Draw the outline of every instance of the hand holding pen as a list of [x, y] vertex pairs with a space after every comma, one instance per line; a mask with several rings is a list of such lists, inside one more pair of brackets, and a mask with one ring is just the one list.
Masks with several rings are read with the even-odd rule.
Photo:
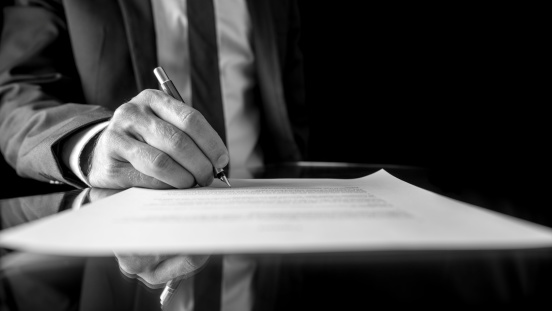
[[[160, 91], [149, 89], [141, 92], [129, 101], [118, 107], [109, 121], [100, 133], [98, 138], [93, 138], [83, 151], [80, 163], [91, 187], [118, 189], [137, 187], [157, 189], [176, 188], [187, 188], [210, 185], [214, 178], [213, 168], [224, 168], [229, 162], [228, 151], [222, 139], [202, 115], [195, 109]], [[97, 108], [90, 107], [90, 115], [96, 113]], [[90, 129], [95, 130], [95, 124]]]
[[[162, 89], [165, 93], [182, 102], [185, 103], [173, 83], [169, 78], [165, 71], [164, 71], [162, 67], [158, 67], [154, 69], [154, 73]], [[219, 178], [220, 180], [224, 182], [230, 187], [231, 187], [225, 174], [222, 168], [214, 166], [214, 171], [215, 177]]]

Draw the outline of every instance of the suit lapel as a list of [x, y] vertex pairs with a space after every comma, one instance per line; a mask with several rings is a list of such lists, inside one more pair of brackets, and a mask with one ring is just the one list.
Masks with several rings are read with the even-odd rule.
[[158, 84], [154, 77], [153, 70], [157, 65], [156, 41], [153, 16], [150, 0], [119, 0], [120, 5], [124, 21], [127, 38], [137, 85], [139, 90], [150, 88], [157, 88]]

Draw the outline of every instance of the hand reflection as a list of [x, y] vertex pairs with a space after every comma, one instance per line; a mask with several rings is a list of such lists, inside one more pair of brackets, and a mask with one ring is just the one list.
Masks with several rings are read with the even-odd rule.
[[183, 279], [191, 277], [200, 271], [209, 259], [210, 255], [167, 255], [149, 254], [145, 255], [131, 254], [122, 254], [114, 252], [119, 264], [119, 267], [126, 276], [132, 278], [137, 278], [150, 288], [158, 288], [162, 287], [169, 281], [175, 279]]
[[[125, 254], [114, 251], [115, 257], [117, 258], [120, 270], [128, 277], [133, 278], [137, 278], [150, 288], [159, 288], [164, 286], [169, 280], [186, 278], [190, 277], [201, 270], [209, 258], [209, 255], [188, 255], [174, 254], [170, 255], [150, 254]], [[90, 203], [115, 194], [124, 190], [118, 189], [90, 188], [88, 195], [88, 199]]]

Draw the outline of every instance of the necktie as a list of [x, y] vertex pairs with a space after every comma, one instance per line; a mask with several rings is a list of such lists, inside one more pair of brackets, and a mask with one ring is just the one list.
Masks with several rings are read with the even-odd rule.
[[211, 257], [202, 270], [194, 276], [194, 311], [217, 311], [221, 309], [222, 281], [222, 255], [211, 255]]
[[216, 30], [214, 6], [213, 0], [187, 0], [188, 32], [190, 60], [190, 71], [192, 91], [192, 103], [193, 107], [202, 113], [207, 120], [225, 142], [226, 139], [221, 90]]
[[[188, 33], [190, 60], [190, 71], [192, 91], [192, 106], [203, 114], [203, 115], [224, 141], [226, 141], [224, 118], [220, 80], [215, 18], [213, 0], [187, 0]], [[213, 254], [205, 267], [194, 278], [194, 311], [220, 310], [222, 274], [222, 256]]]

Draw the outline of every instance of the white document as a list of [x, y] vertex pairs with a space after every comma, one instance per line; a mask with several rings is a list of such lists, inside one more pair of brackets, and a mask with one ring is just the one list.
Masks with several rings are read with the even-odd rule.
[[376, 173], [357, 179], [285, 179], [231, 180], [232, 189], [217, 180], [211, 187], [182, 190], [153, 190], [133, 188], [90, 204], [77, 211], [67, 211], [30, 223], [0, 232], [0, 246], [38, 252], [73, 255], [112, 255], [112, 251], [136, 253], [276, 253], [393, 250], [480, 249], [499, 249], [545, 247], [552, 246], [552, 229], [534, 224], [444, 197], [401, 181], [381, 169]]

